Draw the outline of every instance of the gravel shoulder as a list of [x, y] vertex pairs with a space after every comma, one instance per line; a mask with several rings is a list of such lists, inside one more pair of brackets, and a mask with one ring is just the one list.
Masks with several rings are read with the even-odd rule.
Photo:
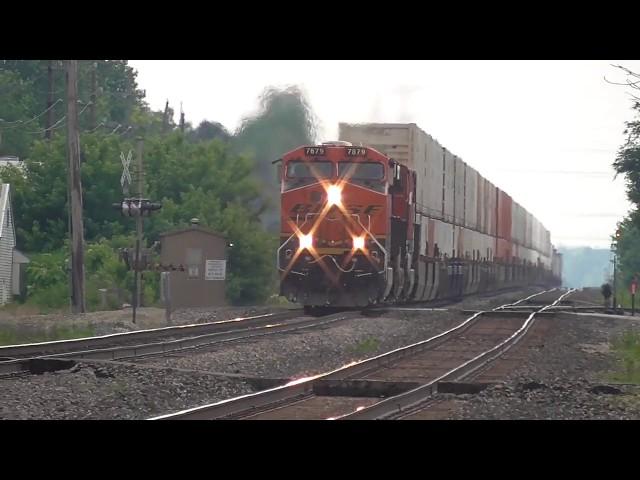
[[196, 372], [157, 371], [150, 375], [148, 370], [127, 366], [82, 362], [70, 369], [38, 375], [2, 379], [0, 391], [0, 419], [144, 419], [252, 392], [253, 388], [243, 381], [231, 380]]
[[[522, 362], [501, 382], [475, 395], [439, 395], [439, 399], [451, 401], [453, 408], [443, 418], [458, 419], [640, 419], [640, 386], [617, 384], [612, 380], [614, 373], [622, 368], [611, 349], [611, 342], [625, 331], [632, 329], [636, 331], [640, 330], [640, 320], [628, 318], [612, 318], [565, 314], [538, 320], [537, 328], [546, 328], [546, 333], [541, 341], [525, 343], [520, 351], [513, 352], [512, 356], [522, 357]], [[475, 380], [482, 381], [491, 371], [487, 371]]]

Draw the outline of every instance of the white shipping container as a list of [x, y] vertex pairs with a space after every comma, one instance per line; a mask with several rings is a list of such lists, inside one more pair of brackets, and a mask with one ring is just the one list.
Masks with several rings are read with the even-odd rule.
[[465, 226], [471, 229], [479, 230], [477, 223], [477, 202], [478, 180], [478, 172], [467, 164], [466, 171], [466, 181], [465, 204]]
[[466, 165], [459, 157], [454, 157], [454, 222], [459, 225], [464, 225], [465, 221], [464, 214], [465, 200], [464, 196], [465, 192], [465, 177]]
[[445, 221], [453, 223], [454, 217], [454, 174], [455, 162], [453, 154], [445, 149], [444, 152], [444, 168], [445, 172], [444, 181], [444, 203], [443, 216]]
[[427, 138], [426, 145], [426, 151], [428, 164], [427, 173], [428, 177], [426, 182], [427, 188], [425, 193], [426, 203], [428, 214], [434, 218], [441, 218], [443, 209], [443, 160], [444, 152], [442, 146], [434, 139], [425, 134]]
[[452, 256], [453, 246], [453, 225], [439, 220], [434, 220], [435, 233], [434, 237], [435, 239], [435, 243], [438, 247], [439, 251], [442, 256], [446, 254], [449, 258]]
[[476, 219], [478, 230], [484, 233], [487, 233], [486, 226], [485, 199], [484, 191], [485, 189], [485, 179], [478, 172], [476, 203], [477, 201], [476, 215]]
[[487, 233], [494, 237], [497, 235], [496, 229], [497, 207], [497, 189], [491, 182], [487, 181], [485, 184], [485, 201], [486, 206], [485, 210], [487, 217]]
[[[434, 240], [443, 254], [452, 255], [454, 249], [463, 251], [459, 254], [473, 256], [474, 250], [479, 251], [480, 258], [492, 259], [495, 253], [497, 210], [496, 187], [478, 172], [444, 148], [415, 124], [350, 124], [340, 123], [338, 139], [373, 148], [416, 171], [417, 183], [416, 201], [418, 212], [431, 218], [444, 220], [434, 223]], [[518, 251], [520, 256], [535, 263], [538, 257], [549, 265], [554, 261], [549, 231], [534, 217], [514, 201], [512, 211], [512, 237], [514, 242], [522, 247]], [[421, 229], [425, 237], [421, 239], [421, 255], [424, 250], [428, 233], [427, 221], [423, 218]], [[460, 247], [456, 243], [456, 233], [450, 224], [443, 223], [453, 221], [467, 228], [457, 233], [461, 243]], [[477, 235], [469, 230], [476, 230], [487, 235]]]

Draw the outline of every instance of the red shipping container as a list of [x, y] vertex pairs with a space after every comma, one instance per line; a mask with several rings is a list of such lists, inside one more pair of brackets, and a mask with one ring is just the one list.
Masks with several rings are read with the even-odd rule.
[[510, 262], [512, 258], [513, 252], [513, 247], [510, 241], [504, 239], [498, 238], [496, 242], [497, 246], [496, 257], [498, 257], [501, 261], [506, 262]]

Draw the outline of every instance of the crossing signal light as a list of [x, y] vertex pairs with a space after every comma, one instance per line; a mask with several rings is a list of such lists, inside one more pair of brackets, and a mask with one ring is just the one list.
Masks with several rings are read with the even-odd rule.
[[133, 217], [144, 216], [150, 216], [152, 212], [162, 209], [162, 204], [157, 202], [152, 202], [147, 199], [126, 199], [119, 203], [112, 204], [113, 208], [120, 211], [123, 216]]

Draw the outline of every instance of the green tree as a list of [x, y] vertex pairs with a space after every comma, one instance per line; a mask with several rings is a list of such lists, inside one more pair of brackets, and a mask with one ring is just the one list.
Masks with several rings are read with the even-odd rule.
[[190, 140], [194, 142], [199, 142], [217, 139], [227, 141], [231, 139], [231, 136], [224, 126], [218, 122], [214, 122], [203, 120], [196, 129], [193, 130], [190, 135]]
[[[60, 248], [67, 237], [68, 225], [67, 192], [67, 147], [65, 138], [57, 136], [49, 144], [43, 140], [36, 141], [31, 148], [31, 157], [26, 159], [26, 173], [21, 172], [13, 167], [6, 167], [0, 174], [4, 181], [12, 184], [16, 231], [18, 246], [30, 252], [50, 251]], [[125, 221], [110, 205], [122, 199], [119, 182], [121, 173], [120, 151], [133, 147], [115, 136], [110, 137], [103, 134], [84, 134], [82, 138], [81, 145], [85, 238], [89, 240], [121, 234], [125, 231]]]
[[[636, 206], [640, 205], [640, 98], [632, 94], [634, 101], [632, 107], [634, 114], [634, 118], [630, 121], [626, 122], [626, 128], [624, 133], [627, 137], [625, 144], [620, 148], [616, 159], [613, 164], [614, 168], [618, 174], [624, 174], [627, 182], [627, 196]], [[617, 67], [624, 71], [628, 77], [626, 85], [640, 91], [640, 74], [635, 73], [623, 67]]]
[[15, 155], [23, 158], [27, 153], [34, 136], [31, 132], [39, 130], [38, 119], [33, 120], [36, 104], [36, 100], [33, 94], [33, 83], [20, 77], [18, 73], [0, 69], [0, 155]]
[[[619, 150], [613, 165], [617, 173], [625, 176], [628, 199], [637, 207], [619, 224], [619, 236], [613, 237], [616, 247], [620, 274], [616, 283], [623, 293], [623, 299], [626, 295], [626, 286], [630, 284], [631, 279], [640, 272], [640, 215], [638, 209], [640, 205], [640, 98], [634, 95], [634, 101], [632, 106], [634, 117], [626, 123], [625, 135], [627, 136], [626, 140]], [[625, 85], [640, 92], [640, 75], [623, 67], [619, 67], [628, 76]]]
[[[12, 118], [24, 121], [36, 118], [28, 124], [21, 124], [5, 133], [8, 153], [23, 157], [28, 155], [29, 140], [19, 142], [26, 136], [30, 139], [43, 138], [48, 115], [43, 113], [47, 108], [49, 89], [48, 67], [53, 68], [53, 122], [55, 126], [53, 136], [65, 137], [66, 91], [64, 64], [61, 60], [0, 60], [0, 78], [4, 75], [11, 78], [7, 90], [14, 97], [19, 96], [24, 99], [20, 102], [6, 100], [2, 97], [4, 89], [0, 79], [0, 114], [3, 108], [19, 108], [15, 114], [8, 114], [8, 118], [1, 115], [5, 120]], [[120, 125], [119, 132], [125, 131], [130, 125], [134, 133], [141, 133], [137, 130], [140, 125], [134, 124], [133, 117], [137, 111], [143, 110], [148, 114], [152, 114], [144, 100], [145, 92], [138, 88], [136, 80], [137, 72], [124, 60], [84, 60], [79, 62], [78, 82], [79, 116], [79, 126], [81, 131], [94, 130], [111, 131]], [[95, 126], [90, 124], [89, 105], [95, 93]], [[20, 88], [25, 85], [29, 87], [27, 95], [21, 93]], [[95, 92], [93, 82], [93, 71], [95, 71]]]

